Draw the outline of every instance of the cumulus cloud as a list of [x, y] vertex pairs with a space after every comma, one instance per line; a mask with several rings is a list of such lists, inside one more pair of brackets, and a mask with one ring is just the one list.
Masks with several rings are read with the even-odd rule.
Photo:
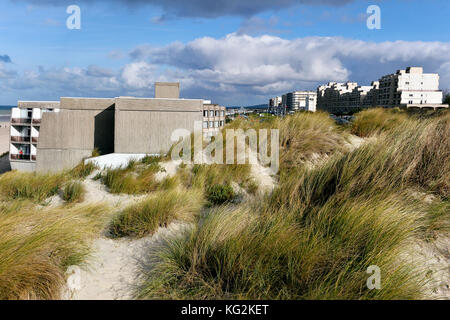
[[164, 47], [157, 48], [148, 46], [140, 46], [131, 52], [131, 57], [136, 61], [146, 61], [155, 65], [169, 65], [183, 71], [196, 79], [199, 84], [209, 84], [217, 90], [236, 90], [240, 88], [250, 93], [272, 93], [275, 89], [288, 90], [304, 85], [310, 88], [321, 82], [355, 80], [365, 83], [387, 73], [395, 72], [399, 68], [403, 68], [411, 64], [423, 65], [428, 72], [437, 72], [441, 66], [450, 61], [450, 43], [432, 42], [413, 42], [401, 41], [377, 43], [333, 37], [312, 37], [289, 40], [274, 36], [267, 35], [256, 37], [232, 33], [221, 39], [206, 37], [197, 39], [185, 44], [176, 42]]
[[[84, 68], [75, 68], [41, 69], [25, 74], [17, 75], [10, 85], [39, 88], [53, 92], [56, 98], [61, 95], [110, 96], [131, 95], [152, 97], [153, 91], [153, 82], [158, 81], [180, 81], [183, 98], [204, 98], [227, 104], [259, 103], [265, 102], [268, 97], [297, 89], [310, 89], [315, 90], [318, 85], [331, 81], [344, 81], [351, 80], [366, 85], [384, 75], [409, 66], [423, 66], [426, 72], [438, 72], [441, 76], [441, 89], [450, 88], [450, 42], [388, 41], [379, 43], [335, 37], [315, 37], [299, 38], [291, 40], [269, 35], [255, 36], [234, 33], [221, 38], [202, 37], [186, 43], [176, 42], [160, 47], [145, 45], [135, 48], [130, 54], [131, 61], [115, 71], [95, 66]], [[0, 69], [0, 77], [4, 69]]]
[[[263, 12], [271, 10], [277, 10], [285, 8], [289, 8], [298, 5], [323, 5], [340, 6], [359, 0], [280, 0], [276, 1], [270, 0], [217, 0], [213, 1], [209, 0], [192, 0], [188, 1], [182, 0], [92, 0], [80, 0], [81, 3], [103, 2], [108, 4], [113, 2], [133, 7], [137, 6], [152, 5], [160, 8], [166, 13], [162, 18], [169, 16], [188, 17], [196, 17], [213, 18], [221, 16], [251, 16]], [[69, 5], [73, 3], [73, 0], [11, 0], [17, 2], [27, 2], [36, 5]]]

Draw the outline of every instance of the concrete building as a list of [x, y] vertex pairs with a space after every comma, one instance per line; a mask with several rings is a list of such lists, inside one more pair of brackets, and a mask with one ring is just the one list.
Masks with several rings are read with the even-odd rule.
[[193, 133], [195, 121], [202, 123], [204, 119], [204, 109], [214, 112], [214, 117], [207, 117], [214, 123], [211, 129], [219, 130], [225, 123], [225, 108], [210, 104], [204, 104], [204, 99], [179, 99], [179, 85], [171, 83], [155, 83], [155, 98], [118, 97], [114, 98], [78, 98], [62, 97], [59, 102], [27, 102], [19, 101], [18, 107], [13, 109], [11, 117], [11, 134], [10, 157], [12, 169], [46, 172], [72, 168], [86, 158], [90, 157], [95, 148], [102, 154], [155, 154], [166, 153], [173, 143], [170, 139], [173, 131], [177, 129], [186, 129]]
[[317, 88], [317, 109], [324, 110], [332, 113], [341, 112], [350, 112], [354, 109], [375, 107], [379, 106], [389, 108], [395, 107], [408, 108], [446, 108], [447, 106], [442, 104], [442, 91], [439, 90], [439, 74], [423, 73], [423, 68], [419, 67], [409, 67], [404, 70], [399, 70], [394, 74], [384, 76], [378, 81], [374, 81], [371, 86], [360, 86], [354, 82], [341, 83], [331, 82]]

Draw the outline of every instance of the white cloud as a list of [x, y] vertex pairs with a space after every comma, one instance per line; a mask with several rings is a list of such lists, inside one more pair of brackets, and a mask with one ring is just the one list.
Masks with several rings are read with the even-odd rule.
[[[269, 96], [286, 92], [295, 89], [315, 89], [319, 84], [331, 81], [357, 81], [363, 84], [367, 84], [383, 75], [408, 66], [424, 66], [426, 72], [437, 72], [441, 74], [441, 89], [450, 88], [450, 43], [442, 42], [415, 42], [401, 41], [376, 43], [335, 37], [310, 37], [290, 40], [268, 35], [258, 36], [241, 35], [233, 33], [221, 38], [202, 37], [186, 43], [176, 42], [163, 47], [139, 46], [130, 55], [133, 60], [116, 71], [105, 69], [98, 66], [89, 66], [85, 68], [53, 68], [24, 72], [3, 84], [12, 89], [22, 88], [21, 95], [31, 92], [47, 92], [56, 98], [66, 95], [103, 96], [131, 95], [152, 97], [153, 82], [158, 81], [181, 81], [182, 96], [189, 98], [209, 98], [219, 103], [232, 104], [255, 103], [265, 102]], [[4, 66], [0, 65], [0, 78], [5, 72]], [[31, 99], [41, 99], [39, 93]]]

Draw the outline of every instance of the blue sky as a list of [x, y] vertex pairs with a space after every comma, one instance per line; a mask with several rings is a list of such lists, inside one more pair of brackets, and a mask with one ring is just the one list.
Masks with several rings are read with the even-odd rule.
[[[238, 1], [180, 0], [93, 0], [1, 0], [0, 5], [0, 105], [15, 104], [17, 100], [57, 100], [61, 96], [112, 97], [122, 95], [153, 96], [153, 82], [158, 81], [181, 81], [182, 97], [211, 99], [215, 102], [230, 105], [265, 103], [269, 97], [295, 89], [315, 89], [321, 82], [350, 80], [368, 84], [382, 75], [410, 65], [424, 65], [425, 71], [441, 73], [441, 89], [450, 89], [450, 2], [446, 0], [417, 1], [413, 0], [257, 0]], [[66, 29], [67, 6], [76, 3], [81, 9], [81, 30]], [[381, 30], [370, 30], [366, 27], [367, 7], [374, 4], [381, 8]]]

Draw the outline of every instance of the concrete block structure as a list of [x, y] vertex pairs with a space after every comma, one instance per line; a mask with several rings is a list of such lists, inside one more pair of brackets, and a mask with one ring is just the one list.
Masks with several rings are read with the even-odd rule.
[[429, 109], [446, 108], [449, 106], [442, 104], [443, 93], [439, 89], [439, 74], [424, 73], [422, 67], [409, 67], [404, 70], [399, 70], [394, 74], [387, 75], [376, 81], [372, 82], [371, 86], [360, 86], [356, 83], [352, 82], [342, 83], [331, 82], [326, 85], [319, 86], [317, 90], [317, 109], [324, 110], [332, 113], [341, 112], [350, 112], [354, 110], [362, 108], [379, 107], [392, 108], [392, 107]]
[[19, 101], [18, 107], [13, 109], [11, 119], [11, 133], [10, 160], [12, 169], [44, 172], [57, 171], [73, 168], [83, 160], [91, 156], [94, 150], [98, 150], [101, 154], [155, 154], [166, 153], [172, 145], [171, 134], [175, 129], [185, 129], [193, 133], [195, 122], [201, 123], [205, 121], [205, 109], [208, 113], [208, 123], [212, 122], [211, 131], [221, 130], [225, 122], [225, 108], [200, 99], [179, 99], [179, 83], [156, 83], [155, 88], [155, 98], [118, 97], [114, 98], [79, 98], [63, 97], [57, 102], [27, 102]]

